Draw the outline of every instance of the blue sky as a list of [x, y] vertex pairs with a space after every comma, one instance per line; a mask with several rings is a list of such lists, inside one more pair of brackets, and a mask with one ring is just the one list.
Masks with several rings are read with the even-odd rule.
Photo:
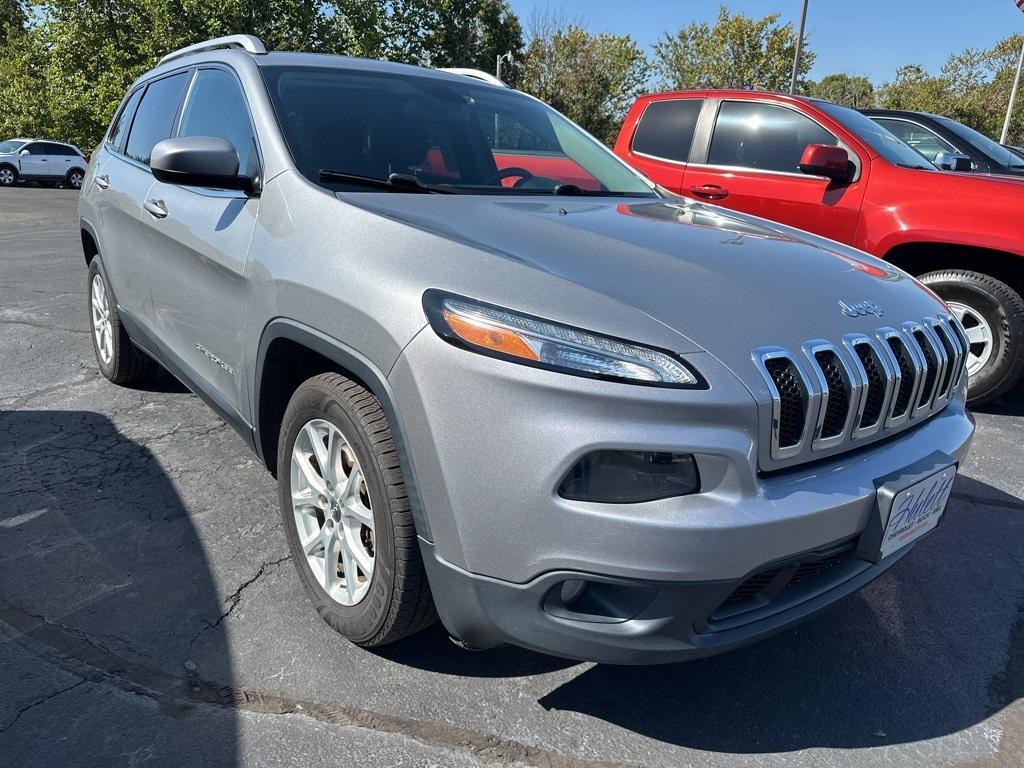
[[[1024, 31], [1024, 15], [1011, 0], [823, 0], [810, 0], [807, 26], [808, 38], [817, 58], [811, 77], [816, 79], [839, 70], [867, 76], [877, 84], [892, 78], [898, 65], [918, 63], [930, 71], [938, 71], [950, 54], [968, 47], [987, 48], [1008, 35]], [[667, 30], [673, 31], [695, 20], [712, 21], [717, 13], [720, 0], [510, 0], [510, 4], [526, 25], [534, 9], [563, 9], [571, 18], [580, 19], [591, 32], [611, 31], [620, 34], [629, 34], [642, 46], [647, 47]], [[802, 0], [727, 0], [728, 9], [759, 17], [774, 12], [798, 26]]]

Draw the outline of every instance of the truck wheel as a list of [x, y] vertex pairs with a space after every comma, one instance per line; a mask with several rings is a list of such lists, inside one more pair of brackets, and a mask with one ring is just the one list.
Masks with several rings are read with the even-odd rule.
[[289, 402], [281, 425], [278, 460], [280, 506], [290, 550], [304, 587], [321, 617], [340, 634], [360, 646], [373, 647], [398, 640], [432, 624], [437, 618], [420, 553], [403, 475], [387, 419], [374, 395], [340, 374], [319, 374], [300, 385]]
[[969, 377], [968, 400], [975, 406], [997, 398], [1015, 385], [1024, 370], [1024, 300], [1019, 293], [1003, 282], [984, 274], [967, 270], [945, 270], [923, 274], [919, 279], [937, 293], [947, 304], [965, 328], [970, 346], [967, 364]]
[[144, 383], [152, 378], [157, 370], [156, 362], [135, 347], [120, 322], [116, 302], [100, 258], [97, 254], [90, 262], [88, 272], [89, 318], [92, 342], [101, 373], [110, 381], [119, 385], [134, 385]]
[[18, 181], [18, 171], [11, 166], [5, 165], [0, 167], [0, 186], [12, 186]]

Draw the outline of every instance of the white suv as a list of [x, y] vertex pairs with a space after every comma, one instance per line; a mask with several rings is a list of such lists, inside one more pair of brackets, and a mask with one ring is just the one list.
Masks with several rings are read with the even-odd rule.
[[48, 183], [60, 183], [75, 189], [80, 189], [88, 160], [77, 147], [65, 143], [19, 138], [0, 142], [0, 186], [10, 186], [21, 180]]

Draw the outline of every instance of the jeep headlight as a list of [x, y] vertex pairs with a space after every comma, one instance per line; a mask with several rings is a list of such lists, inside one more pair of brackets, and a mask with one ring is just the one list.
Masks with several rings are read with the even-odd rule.
[[602, 335], [465, 298], [428, 290], [424, 297], [424, 306], [432, 327], [444, 339], [458, 346], [480, 353], [522, 364], [544, 368], [574, 375], [656, 386], [683, 388], [706, 388], [703, 379], [684, 362], [669, 352]]

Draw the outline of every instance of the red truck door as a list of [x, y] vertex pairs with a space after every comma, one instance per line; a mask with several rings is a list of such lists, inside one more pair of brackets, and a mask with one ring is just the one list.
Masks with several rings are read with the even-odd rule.
[[[820, 123], [792, 107], [763, 101], [721, 100], [706, 147], [695, 147], [684, 173], [682, 194], [762, 217], [847, 243], [853, 241], [864, 193], [867, 167], [855, 153]], [[846, 148], [858, 169], [853, 182], [837, 183], [825, 178], [803, 174], [799, 169], [800, 158], [808, 144], [842, 145]], [[693, 155], [700, 152], [701, 163], [693, 163]]]

